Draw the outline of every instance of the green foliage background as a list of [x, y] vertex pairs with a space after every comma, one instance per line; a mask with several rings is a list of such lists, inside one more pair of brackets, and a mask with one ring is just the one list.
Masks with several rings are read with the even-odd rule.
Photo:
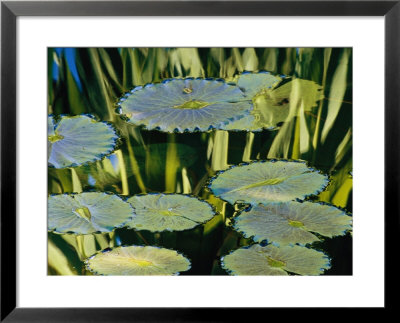
[[[122, 244], [157, 245], [182, 251], [192, 262], [192, 269], [185, 274], [225, 275], [219, 264], [220, 257], [241, 246], [252, 243], [230, 228], [235, 208], [215, 197], [204, 187], [210, 177], [232, 165], [253, 160], [271, 158], [301, 159], [331, 176], [331, 182], [327, 190], [312, 199], [331, 203], [352, 212], [352, 134], [352, 49], [348, 48], [88, 48], [63, 49], [48, 48], [48, 114], [91, 114], [102, 120], [112, 122], [122, 138], [116, 150], [111, 156], [90, 165], [67, 169], [49, 169], [48, 184], [50, 194], [88, 191], [92, 190], [113, 192], [125, 196], [141, 193], [156, 192], [172, 192], [192, 194], [208, 201], [216, 207], [218, 215], [206, 224], [187, 231], [155, 233], [121, 229], [109, 234], [97, 234], [81, 236], [49, 234], [49, 274], [63, 275], [90, 274], [85, 270], [82, 260], [100, 250]], [[251, 133], [245, 132], [212, 131], [207, 133], [168, 134], [155, 131], [145, 131], [140, 128], [125, 123], [114, 111], [119, 97], [136, 86], [156, 82], [173, 77], [207, 77], [231, 79], [239, 72], [260, 70], [313, 81], [323, 86], [325, 99], [318, 102], [317, 106], [287, 120], [276, 130]], [[323, 240], [314, 246], [332, 256], [332, 268], [325, 274], [348, 275], [352, 273], [352, 239], [350, 233], [346, 236]], [[298, 100], [302, 99], [308, 93], [300, 93]], [[97, 184], [90, 185], [94, 177]]]

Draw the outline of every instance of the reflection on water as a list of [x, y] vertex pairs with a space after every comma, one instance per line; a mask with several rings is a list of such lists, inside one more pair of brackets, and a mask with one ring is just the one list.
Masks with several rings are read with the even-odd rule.
[[[118, 228], [111, 232], [81, 235], [48, 233], [49, 275], [92, 275], [85, 267], [84, 260], [101, 250], [124, 245], [154, 246], [176, 250], [190, 260], [191, 268], [180, 275], [228, 275], [221, 265], [221, 258], [236, 249], [254, 244], [253, 240], [234, 230], [234, 216], [249, 205], [245, 202], [232, 205], [216, 197], [208, 187], [210, 179], [219, 172], [241, 163], [276, 158], [307, 161], [307, 165], [328, 175], [331, 181], [324, 191], [306, 199], [330, 203], [352, 214], [352, 99], [351, 50], [323, 48], [277, 49], [273, 48], [241, 49], [161, 49], [157, 48], [123, 49], [80, 48], [75, 50], [49, 49], [49, 114], [90, 114], [103, 121], [110, 121], [120, 137], [114, 152], [100, 160], [77, 167], [59, 169], [49, 168], [49, 194], [76, 193], [91, 191], [107, 192], [125, 196], [158, 192], [191, 194], [211, 204], [217, 213], [212, 219], [189, 230], [153, 232], [145, 230]], [[232, 80], [245, 69], [268, 70], [277, 75], [287, 75], [280, 86], [260, 101], [254, 117], [258, 123], [275, 123], [273, 130], [238, 131], [245, 123], [236, 125], [232, 130], [214, 130], [206, 132], [167, 133], [155, 130], [146, 130], [122, 120], [115, 112], [116, 104], [121, 96], [135, 86], [158, 81], [170, 77], [220, 77]], [[350, 233], [340, 237], [327, 238], [314, 233], [321, 241], [313, 243], [312, 248], [323, 252], [331, 258], [331, 267], [325, 274], [352, 275], [352, 237]], [[306, 80], [301, 86], [291, 86], [292, 78]], [[279, 111], [276, 115], [268, 115], [269, 108]]]

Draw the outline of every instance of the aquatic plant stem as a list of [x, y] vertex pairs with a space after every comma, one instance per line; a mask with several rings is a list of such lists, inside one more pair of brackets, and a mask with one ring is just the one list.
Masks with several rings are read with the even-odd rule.
[[126, 167], [122, 153], [121, 149], [115, 152], [117, 153], [116, 154], [119, 162], [120, 168], [120, 173], [122, 185], [122, 195], [129, 195], [129, 190], [127, 174]]
[[75, 170], [76, 169], [71, 168], [70, 170], [71, 172], [71, 176], [72, 182], [73, 192], [77, 193], [81, 193], [83, 190], [82, 191], [82, 186], [78, 176]]
[[253, 145], [255, 134], [252, 132], [248, 132], [246, 135], [246, 143], [243, 154], [242, 160], [245, 162], [250, 162], [251, 160], [252, 145]]
[[213, 171], [224, 170], [228, 167], [227, 159], [228, 160], [229, 137], [229, 132], [222, 130], [217, 130], [214, 132], [213, 139], [212, 157], [211, 164]]
[[[324, 101], [325, 100], [321, 100], [319, 103], [317, 115], [317, 119], [312, 142], [313, 150], [312, 162], [315, 163], [318, 148], [319, 144], [321, 127], [321, 119]], [[323, 89], [325, 89], [327, 73], [328, 68], [332, 51], [332, 48], [326, 48], [324, 51], [324, 67], [323, 72], [322, 85]]]
[[135, 232], [140, 239], [147, 245], [151, 245], [149, 243], [143, 236], [140, 232], [136, 231]]
[[300, 118], [302, 117], [298, 116], [300, 117], [296, 117], [296, 120], [294, 132], [294, 139], [292, 149], [292, 159], [299, 159], [300, 157], [300, 139], [301, 135], [300, 130]]
[[177, 154], [176, 138], [175, 134], [171, 133], [173, 134], [168, 134], [167, 142], [168, 142], [166, 157], [165, 186], [165, 192], [176, 192], [176, 177], [178, 169], [180, 165], [179, 158]]
[[108, 233], [103, 233], [101, 234], [96, 234], [94, 235], [96, 242], [101, 250], [105, 249], [109, 247], [110, 247], [109, 237], [107, 239]]
[[83, 240], [83, 235], [75, 235], [76, 242], [77, 248], [77, 252], [80, 259], [81, 260], [85, 259], [84, 247]]
[[134, 154], [129, 136], [128, 134], [127, 139], [127, 147], [132, 171], [136, 179], [137, 184], [140, 189], [142, 193], [146, 193], [146, 191], [147, 191], [142, 178], [138, 164]]

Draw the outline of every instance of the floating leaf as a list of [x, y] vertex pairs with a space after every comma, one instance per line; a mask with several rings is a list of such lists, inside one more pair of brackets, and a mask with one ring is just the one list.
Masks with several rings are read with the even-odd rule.
[[280, 77], [272, 75], [268, 72], [263, 71], [258, 73], [245, 72], [239, 75], [237, 79], [237, 84], [248, 97], [252, 98], [256, 96], [265, 93], [269, 89], [273, 87], [282, 80]]
[[225, 171], [219, 173], [216, 177], [212, 179], [209, 186], [215, 195], [233, 204], [237, 201], [242, 201], [253, 204], [263, 203], [264, 204], [289, 201], [296, 199], [304, 199], [306, 196], [318, 193], [324, 189], [328, 183], [328, 177], [309, 167], [304, 162], [276, 161], [272, 160], [270, 161], [259, 161], [232, 167]]
[[219, 129], [227, 124], [248, 114], [252, 107], [252, 103], [237, 86], [226, 83], [221, 80], [186, 78], [188, 79], [169, 79], [157, 84], [149, 84], [143, 87], [137, 87], [120, 100], [118, 111], [126, 117], [128, 121], [136, 125], [144, 125], [148, 130], [155, 129], [167, 132], [206, 131], [214, 128]]
[[100, 159], [104, 156], [112, 152], [115, 147], [118, 136], [110, 125], [104, 122], [98, 122], [89, 116], [84, 115], [70, 117], [66, 116], [61, 117], [59, 122], [55, 124], [52, 116], [48, 116], [48, 142], [49, 156], [48, 161], [49, 165], [58, 168], [72, 167]]
[[178, 231], [190, 229], [211, 219], [216, 214], [210, 204], [195, 197], [177, 194], [149, 194], [133, 196], [127, 200], [134, 207], [137, 216], [126, 225], [139, 230], [148, 230], [154, 232], [167, 231]]
[[[48, 119], [48, 138], [55, 138], [55, 126], [53, 117], [49, 116]], [[52, 143], [49, 139], [47, 142], [47, 147], [48, 159], [51, 154], [52, 147]]]
[[96, 254], [85, 261], [87, 269], [99, 275], [175, 275], [182, 271], [186, 271], [190, 269], [190, 261], [185, 257], [174, 250], [149, 246], [128, 246], [126, 247], [119, 247], [101, 252]]
[[314, 106], [316, 106], [318, 101], [324, 98], [322, 87], [316, 83], [312, 81], [300, 79], [296, 79], [276, 88], [263, 90], [260, 95], [256, 95], [253, 99], [253, 108], [249, 115], [242, 118], [229, 124], [224, 128], [227, 130], [236, 130], [259, 131], [263, 129], [271, 129], [276, 128], [279, 123], [287, 121], [295, 116], [299, 116], [302, 111], [311, 111]]
[[294, 95], [299, 95], [301, 103], [306, 111], [308, 111], [313, 107], [317, 106], [318, 101], [324, 98], [323, 90], [322, 86], [313, 81], [311, 81], [297, 78], [283, 85], [278, 87], [267, 93], [267, 98], [271, 100], [271, 104], [275, 106], [282, 106], [282, 101], [288, 101], [288, 103], [292, 103], [291, 97]]
[[70, 194], [53, 195], [48, 198], [48, 230], [60, 233], [66, 233], [70, 232], [78, 234], [87, 234], [97, 232], [109, 232], [118, 227], [121, 227], [135, 215], [133, 209], [129, 203], [125, 202], [118, 196], [99, 192], [86, 192], [77, 194]]
[[325, 269], [330, 269], [330, 262], [326, 255], [321, 252], [301, 246], [288, 246], [278, 247], [271, 245], [263, 247], [257, 244], [249, 247], [244, 247], [236, 250], [221, 259], [222, 267], [232, 275], [288, 275], [288, 272], [303, 275], [319, 275], [323, 273]]
[[268, 240], [268, 242], [274, 242], [282, 245], [299, 243], [304, 244], [311, 243], [319, 240], [312, 232], [329, 237], [343, 235], [346, 231], [351, 229], [352, 218], [343, 211], [331, 205], [308, 202], [299, 203], [299, 202], [292, 201], [283, 203], [267, 205], [268, 206], [259, 205], [252, 208], [251, 210], [242, 212], [235, 220], [234, 228], [244, 233], [245, 237], [253, 237], [254, 241], [259, 242], [263, 240]]

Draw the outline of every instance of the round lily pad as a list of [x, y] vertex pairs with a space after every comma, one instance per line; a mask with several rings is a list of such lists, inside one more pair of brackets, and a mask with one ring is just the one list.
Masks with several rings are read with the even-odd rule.
[[284, 202], [296, 199], [303, 199], [309, 195], [316, 194], [323, 190], [329, 182], [328, 177], [309, 167], [304, 162], [286, 161], [281, 160], [279, 161], [272, 160], [270, 161], [259, 161], [232, 167], [218, 174], [211, 181], [209, 187], [215, 195], [233, 204], [238, 201], [254, 204], [265, 204], [277, 202]]
[[238, 87], [220, 80], [208, 79], [188, 79], [172, 79], [166, 80], [161, 83], [149, 84], [143, 87], [137, 87], [120, 100], [118, 111], [131, 123], [144, 126], [150, 130], [155, 129], [166, 132], [207, 131], [214, 128], [221, 129], [227, 124], [248, 114], [252, 107], [252, 103]]
[[118, 196], [100, 192], [85, 192], [77, 194], [67, 194], [53, 195], [48, 198], [48, 230], [60, 233], [65, 233], [88, 234], [96, 232], [109, 232], [116, 228], [121, 227], [135, 216], [134, 211], [131, 205], [123, 200]]
[[330, 268], [330, 262], [327, 256], [323, 253], [315, 250], [300, 246], [288, 246], [278, 247], [271, 245], [263, 246], [256, 244], [249, 247], [244, 247], [236, 250], [226, 256], [221, 258], [222, 267], [232, 275], [288, 275], [288, 272], [303, 275], [321, 275], [325, 270]]
[[331, 205], [308, 202], [299, 202], [292, 201], [283, 203], [267, 205], [268, 206], [260, 205], [256, 206], [247, 211], [242, 212], [235, 220], [234, 228], [242, 233], [247, 237], [253, 237], [253, 240], [257, 242], [264, 240], [277, 243], [281, 245], [298, 243], [303, 244], [311, 243], [319, 240], [312, 232], [325, 236], [330, 237], [342, 235], [352, 228], [352, 217], [347, 215], [345, 212]]
[[126, 226], [140, 230], [148, 230], [153, 232], [170, 231], [178, 231], [190, 229], [211, 219], [215, 214], [212, 206], [205, 201], [199, 200], [198, 198], [179, 194], [149, 194], [133, 196], [127, 200], [134, 207], [137, 216], [131, 221]]
[[150, 246], [122, 246], [100, 252], [89, 258], [85, 262], [87, 269], [99, 275], [175, 275], [179, 273], [190, 269], [190, 261], [185, 257], [174, 250]]
[[62, 116], [58, 122], [54, 122], [53, 116], [48, 116], [48, 162], [50, 166], [57, 168], [73, 167], [100, 159], [114, 150], [118, 137], [114, 129], [110, 124], [103, 122], [98, 122], [91, 117], [86, 115], [80, 115], [78, 116]]

